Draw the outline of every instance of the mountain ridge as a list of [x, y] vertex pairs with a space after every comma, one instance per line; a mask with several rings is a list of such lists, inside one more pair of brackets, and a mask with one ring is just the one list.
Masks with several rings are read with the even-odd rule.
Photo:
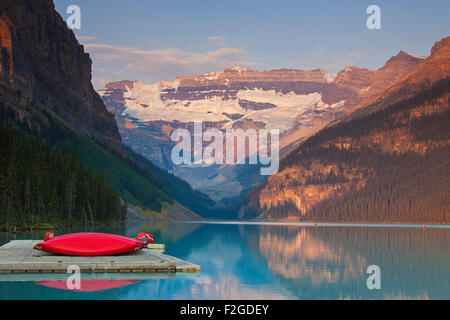
[[218, 166], [205, 169], [174, 166], [170, 159], [170, 153], [174, 143], [170, 141], [170, 134], [177, 128], [188, 129], [192, 134], [194, 121], [203, 121], [204, 129], [213, 128], [223, 131], [227, 129], [280, 129], [280, 151], [282, 157], [306, 139], [329, 124], [339, 120], [345, 113], [416, 67], [423, 59], [401, 52], [376, 71], [355, 67], [348, 67], [334, 75], [317, 68], [309, 71], [290, 69], [280, 69], [265, 71], [257, 71], [236, 67], [206, 74], [178, 77], [174, 80], [148, 84], [141, 81], [123, 80], [106, 84], [104, 89], [98, 90], [108, 109], [115, 114], [124, 143], [136, 152], [143, 155], [160, 167], [186, 179], [192, 186], [219, 202], [229, 197], [238, 196], [265, 178], [240, 180], [238, 176], [243, 172], [239, 169], [235, 170], [229, 166]]
[[[430, 86], [435, 82], [445, 77], [450, 71], [450, 55], [448, 49], [450, 45], [450, 37], [446, 37], [438, 41], [436, 41], [430, 50], [430, 55], [424, 58], [421, 63], [400, 78], [389, 86], [378, 96], [370, 97], [359, 104], [347, 112], [347, 115], [343, 119], [351, 118], [355, 116], [364, 115], [376, 110], [383, 108], [383, 100], [387, 100], [392, 103], [408, 97], [423, 86]], [[360, 112], [354, 112], [359, 108]]]
[[[307, 140], [280, 162], [280, 171], [248, 194], [247, 204], [241, 211], [240, 218], [256, 217], [277, 220], [297, 220], [383, 222], [428, 222], [449, 223], [444, 211], [448, 208], [449, 150], [448, 121], [450, 102], [448, 90], [450, 78], [449, 65], [450, 42], [445, 38], [437, 44], [437, 48], [411, 71], [381, 92], [378, 104], [369, 104], [370, 110], [359, 108], [342, 121], [335, 122]], [[431, 73], [436, 64], [437, 72]]]

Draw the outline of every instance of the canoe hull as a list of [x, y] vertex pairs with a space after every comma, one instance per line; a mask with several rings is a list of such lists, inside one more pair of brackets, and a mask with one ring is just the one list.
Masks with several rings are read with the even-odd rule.
[[98, 233], [74, 233], [55, 237], [54, 237], [47, 241], [36, 244], [35, 249], [51, 253], [63, 255], [84, 256], [95, 256], [116, 255], [123, 254], [140, 250], [146, 246], [142, 241], [118, 235]]

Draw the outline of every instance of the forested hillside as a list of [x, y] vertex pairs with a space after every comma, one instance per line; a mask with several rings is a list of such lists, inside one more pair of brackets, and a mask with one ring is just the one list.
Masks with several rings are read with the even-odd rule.
[[122, 224], [126, 219], [126, 204], [119, 197], [117, 191], [110, 186], [109, 178], [105, 174], [95, 173], [90, 169], [84, 168], [77, 154], [76, 144], [70, 152], [65, 147], [51, 146], [47, 140], [43, 142], [35, 136], [27, 134], [22, 130], [12, 129], [6, 120], [1, 120], [0, 125], [0, 230], [12, 230], [28, 228], [48, 228], [75, 224], [92, 225], [100, 223], [113, 223]]
[[[72, 149], [76, 148], [77, 163], [90, 172], [95, 180], [100, 179], [125, 202], [155, 211], [160, 211], [163, 202], [172, 203], [172, 199], [162, 186], [162, 182], [151, 174], [148, 169], [138, 164], [130, 157], [120, 152], [116, 152], [99, 142], [79, 132], [50, 111], [43, 109], [32, 103], [27, 102], [21, 104], [20, 108], [14, 108], [4, 105], [0, 105], [0, 120], [8, 130], [19, 136], [27, 136], [35, 143], [41, 144], [42, 148], [48, 144], [50, 152], [62, 153], [65, 149], [67, 157], [72, 154]], [[115, 215], [114, 210], [108, 215], [90, 203], [95, 222], [102, 223], [123, 223], [124, 216]], [[27, 221], [31, 221], [31, 211], [20, 209], [18, 215], [24, 215], [25, 219], [19, 218], [18, 226], [27, 227], [31, 226]], [[75, 219], [61, 220], [54, 223], [74, 224], [87, 222], [85, 220], [79, 220]], [[54, 207], [58, 217], [67, 217], [63, 207]], [[59, 202], [64, 204], [64, 186], [61, 191], [58, 184], [58, 197], [62, 197]], [[94, 198], [97, 191], [106, 186], [88, 190]], [[81, 180], [84, 173], [80, 166], [74, 174], [79, 174]], [[8, 157], [8, 149], [1, 148], [0, 154]], [[51, 223], [47, 216], [41, 216], [41, 220]], [[19, 166], [17, 170], [21, 170], [21, 162], [15, 162], [11, 161]], [[23, 101], [19, 93], [17, 93], [18, 101]], [[18, 211], [12, 210], [14, 215]], [[88, 217], [91, 212], [87, 211]], [[16, 187], [20, 187], [19, 183]]]
[[450, 133], [449, 129], [450, 111], [450, 78], [447, 77], [431, 86], [424, 84], [423, 90], [412, 97], [394, 104], [369, 115], [329, 127], [308, 140], [281, 162], [280, 172], [247, 196], [249, 203], [245, 212], [246, 217], [262, 216], [269, 219], [310, 221], [371, 222], [450, 223]]
[[157, 167], [143, 156], [136, 153], [133, 150], [126, 148], [127, 153], [138, 163], [149, 170], [150, 174], [161, 181], [163, 187], [174, 199], [187, 208], [204, 217], [210, 217], [215, 209], [214, 208], [215, 203], [206, 195], [194, 189], [185, 181], [179, 178], [178, 178], [164, 170]]

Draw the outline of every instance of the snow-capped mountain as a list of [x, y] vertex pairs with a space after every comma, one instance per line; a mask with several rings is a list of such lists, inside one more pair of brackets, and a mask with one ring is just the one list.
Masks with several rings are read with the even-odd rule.
[[278, 129], [280, 133], [280, 151], [282, 155], [331, 122], [337, 119], [356, 106], [364, 99], [372, 96], [409, 71], [423, 59], [402, 52], [377, 71], [372, 71], [355, 67], [349, 67], [336, 74], [331, 74], [319, 69], [309, 71], [282, 69], [260, 72], [237, 67], [202, 75], [178, 77], [172, 81], [164, 81], [154, 84], [148, 84], [138, 81], [122, 81], [110, 83], [99, 92], [111, 112], [115, 114], [124, 143], [162, 168], [170, 171], [186, 180], [194, 187], [207, 194], [214, 200], [237, 196], [243, 191], [262, 181], [265, 177], [255, 176], [249, 168], [240, 166], [220, 166], [198, 167], [175, 166], [169, 158], [173, 145], [170, 138], [173, 129], [184, 128], [192, 131], [194, 121], [202, 121], [204, 128], [216, 128], [223, 131], [231, 128]]

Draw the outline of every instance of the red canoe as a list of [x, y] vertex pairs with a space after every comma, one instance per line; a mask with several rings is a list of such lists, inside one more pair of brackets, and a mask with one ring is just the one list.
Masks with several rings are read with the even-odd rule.
[[45, 237], [45, 241], [35, 245], [34, 249], [62, 255], [87, 256], [115, 255], [127, 253], [139, 250], [147, 246], [148, 240], [149, 238], [154, 239], [150, 234], [148, 237], [139, 237], [140, 240], [118, 235], [99, 233], [73, 233], [54, 237], [52, 233], [47, 233]]

